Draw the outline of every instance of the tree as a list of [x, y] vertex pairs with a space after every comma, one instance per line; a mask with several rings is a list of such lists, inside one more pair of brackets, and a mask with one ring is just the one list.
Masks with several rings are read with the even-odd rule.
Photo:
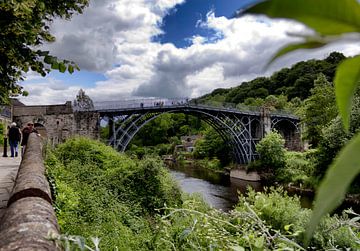
[[215, 129], [209, 126], [203, 133], [204, 133], [204, 138], [196, 141], [194, 154], [195, 158], [213, 158], [215, 157], [219, 159], [222, 165], [222, 166], [226, 166], [229, 163], [231, 151], [229, 144], [226, 144], [219, 134], [215, 131]]
[[284, 149], [285, 142], [284, 138], [277, 132], [276, 131], [272, 131], [265, 136], [256, 146], [257, 151], [260, 156], [259, 160], [262, 167], [268, 169], [277, 169], [283, 167], [285, 164], [285, 147]]
[[331, 120], [328, 124], [321, 132], [321, 138], [319, 142], [319, 148], [317, 158], [317, 164], [316, 171], [318, 175], [322, 177], [325, 173], [331, 163], [344, 145], [359, 131], [360, 127], [360, 91], [358, 90], [354, 99], [353, 105], [351, 113], [350, 127], [349, 131], [345, 131], [340, 117], [337, 117]]
[[28, 72], [30, 69], [44, 76], [53, 69], [63, 72], [67, 70], [71, 73], [78, 68], [74, 63], [66, 60], [60, 61], [55, 57], [48, 54], [50, 53], [36, 48], [45, 42], [52, 42], [56, 39], [50, 32], [49, 24], [56, 18], [70, 19], [73, 14], [78, 13], [82, 13], [82, 11], [88, 4], [88, 0], [4, 0], [0, 2], [0, 98], [0, 102], [7, 102], [9, 95], [23, 93], [22, 88], [17, 82], [24, 79], [24, 73]]
[[304, 115], [302, 119], [306, 126], [305, 133], [305, 139], [309, 140], [310, 144], [314, 147], [316, 147], [321, 139], [321, 130], [326, 127], [329, 122], [337, 116], [337, 112], [336, 105], [334, 88], [332, 83], [328, 82], [324, 74], [319, 74], [318, 78], [314, 82], [314, 87], [310, 91], [312, 95], [307, 99], [305, 101], [305, 108]]

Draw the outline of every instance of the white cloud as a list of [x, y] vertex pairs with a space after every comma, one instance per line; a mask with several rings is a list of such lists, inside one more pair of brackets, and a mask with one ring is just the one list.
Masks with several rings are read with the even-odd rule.
[[[353, 55], [360, 52], [360, 45], [339, 43], [313, 53], [296, 52], [274, 63], [266, 73], [263, 69], [266, 63], [277, 50], [286, 43], [296, 39], [288, 36], [286, 32], [308, 32], [305, 27], [297, 23], [281, 20], [270, 20], [264, 17], [246, 16], [236, 19], [228, 19], [224, 17], [216, 17], [214, 12], [209, 12], [206, 19], [198, 22], [197, 26], [215, 31], [213, 38], [195, 36], [189, 39], [192, 43], [188, 48], [177, 48], [172, 44], [162, 44], [152, 41], [152, 37], [162, 33], [160, 28], [164, 16], [178, 4], [185, 0], [105, 0], [93, 1], [83, 14], [75, 17], [70, 21], [57, 20], [53, 25], [53, 31], [58, 41], [48, 46], [52, 53], [62, 58], [73, 60], [79, 64], [82, 69], [103, 73], [108, 80], [97, 82], [93, 88], [84, 88], [89, 95], [95, 100], [112, 100], [137, 96], [155, 96], [170, 97], [189, 96], [193, 97], [205, 94], [216, 88], [239, 85], [243, 81], [262, 75], [268, 75], [272, 72], [301, 60], [312, 58], [323, 58], [331, 51], [336, 50], [341, 51], [348, 55]], [[60, 103], [74, 99], [76, 93], [80, 86], [75, 85], [64, 90], [56, 90], [53, 80], [45, 78], [43, 84], [28, 86], [25, 81], [25, 88], [31, 92], [29, 98], [23, 99], [25, 103]]]
[[23, 85], [26, 90], [29, 91], [30, 95], [24, 98], [20, 98], [28, 105], [57, 104], [64, 103], [69, 100], [72, 101], [81, 87], [75, 84], [71, 86], [67, 86], [61, 81], [51, 78], [44, 78], [43, 82], [29, 83], [25, 82]]

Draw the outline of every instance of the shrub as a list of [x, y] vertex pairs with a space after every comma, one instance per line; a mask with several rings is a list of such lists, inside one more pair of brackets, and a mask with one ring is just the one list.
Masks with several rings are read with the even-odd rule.
[[202, 160], [198, 160], [197, 159], [196, 164], [203, 168], [205, 168], [213, 170], [224, 170], [221, 164], [220, 160], [215, 157], [211, 159], [206, 158]]
[[92, 236], [101, 237], [100, 248], [104, 250], [112, 250], [116, 247], [120, 250], [141, 250], [148, 245], [152, 235], [151, 230], [152, 226], [146, 217], [157, 214], [157, 210], [165, 205], [174, 206], [181, 204], [180, 191], [164, 168], [160, 159], [146, 158], [142, 160], [134, 160], [97, 141], [83, 138], [72, 139], [61, 145], [52, 153], [48, 154], [46, 162], [48, 176], [55, 189], [55, 206], [59, 223], [61, 228], [61, 232], [73, 235], [81, 235], [88, 239]]
[[273, 131], [269, 133], [256, 145], [256, 149], [260, 156], [259, 160], [261, 163], [261, 167], [263, 168], [267, 168], [276, 169], [284, 166], [285, 162], [285, 149], [284, 147], [285, 141], [281, 135], [275, 131]]
[[[299, 197], [294, 197], [288, 196], [286, 192], [281, 188], [271, 188], [265, 193], [256, 192], [250, 189], [247, 197], [241, 196], [238, 204], [234, 211], [239, 212], [253, 211], [266, 225], [271, 227], [272, 231], [274, 230], [286, 236], [291, 240], [301, 244], [303, 239], [303, 233], [308, 222], [311, 211], [310, 209], [301, 208]], [[360, 244], [357, 234], [359, 234], [359, 226], [353, 223], [359, 219], [350, 220], [347, 214], [345, 213], [340, 217], [336, 215], [332, 217], [328, 215], [323, 219], [314, 235], [309, 249], [314, 250], [338, 250], [334, 248], [354, 250], [359, 250]], [[250, 219], [244, 218], [245, 223]]]
[[278, 169], [276, 172], [276, 179], [283, 182], [297, 184], [295, 185], [300, 185], [313, 188], [316, 184], [316, 180], [314, 179], [315, 165], [312, 156], [313, 153], [302, 152], [298, 152], [286, 151], [285, 154], [285, 164], [284, 168]]

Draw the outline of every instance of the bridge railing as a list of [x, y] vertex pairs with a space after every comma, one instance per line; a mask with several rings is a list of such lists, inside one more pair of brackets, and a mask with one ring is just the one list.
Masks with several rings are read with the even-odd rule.
[[241, 105], [243, 104], [238, 104], [226, 102], [214, 101], [203, 101], [199, 102], [195, 100], [192, 100], [189, 102], [191, 105], [200, 106], [212, 107], [230, 109], [244, 111], [249, 111], [260, 112], [261, 108], [260, 107]]
[[[236, 111], [253, 112], [260, 113], [263, 107], [247, 106], [242, 104], [238, 104], [226, 102], [212, 101], [199, 101], [194, 99], [190, 100], [189, 98], [147, 98], [145, 99], [138, 99], [126, 100], [112, 101], [94, 102], [94, 108], [88, 109], [84, 108], [80, 108], [75, 106], [72, 108], [76, 111], [101, 111], [106, 110], [129, 109], [146, 108], [169, 107], [175, 107], [187, 105], [210, 108], [229, 109]], [[275, 109], [270, 109], [270, 113], [273, 115], [289, 116], [294, 117], [291, 111]]]
[[94, 110], [100, 110], [123, 109], [142, 108], [161, 107], [168, 107], [175, 106], [184, 105], [188, 104], [189, 100], [188, 98], [174, 98], [170, 99], [164, 98], [149, 98], [147, 99], [140, 99], [126, 100], [112, 101], [94, 102]]

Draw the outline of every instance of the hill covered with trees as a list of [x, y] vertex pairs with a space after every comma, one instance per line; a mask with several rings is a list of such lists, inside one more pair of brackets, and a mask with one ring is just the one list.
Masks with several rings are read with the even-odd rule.
[[234, 103], [236, 104], [243, 103], [251, 103], [246, 101], [250, 99], [255, 99], [257, 98], [264, 99], [270, 95], [281, 95], [286, 96], [289, 101], [295, 98], [303, 100], [309, 97], [311, 94], [310, 90], [314, 87], [314, 82], [320, 73], [322, 73], [330, 83], [334, 77], [336, 67], [345, 57], [342, 53], [336, 52], [331, 52], [329, 56], [322, 60], [311, 60], [298, 62], [289, 68], [284, 68], [274, 73], [269, 77], [259, 77], [249, 81], [241, 83], [239, 86], [226, 89], [224, 88], [219, 88], [197, 99], [198, 102], [214, 101]]

